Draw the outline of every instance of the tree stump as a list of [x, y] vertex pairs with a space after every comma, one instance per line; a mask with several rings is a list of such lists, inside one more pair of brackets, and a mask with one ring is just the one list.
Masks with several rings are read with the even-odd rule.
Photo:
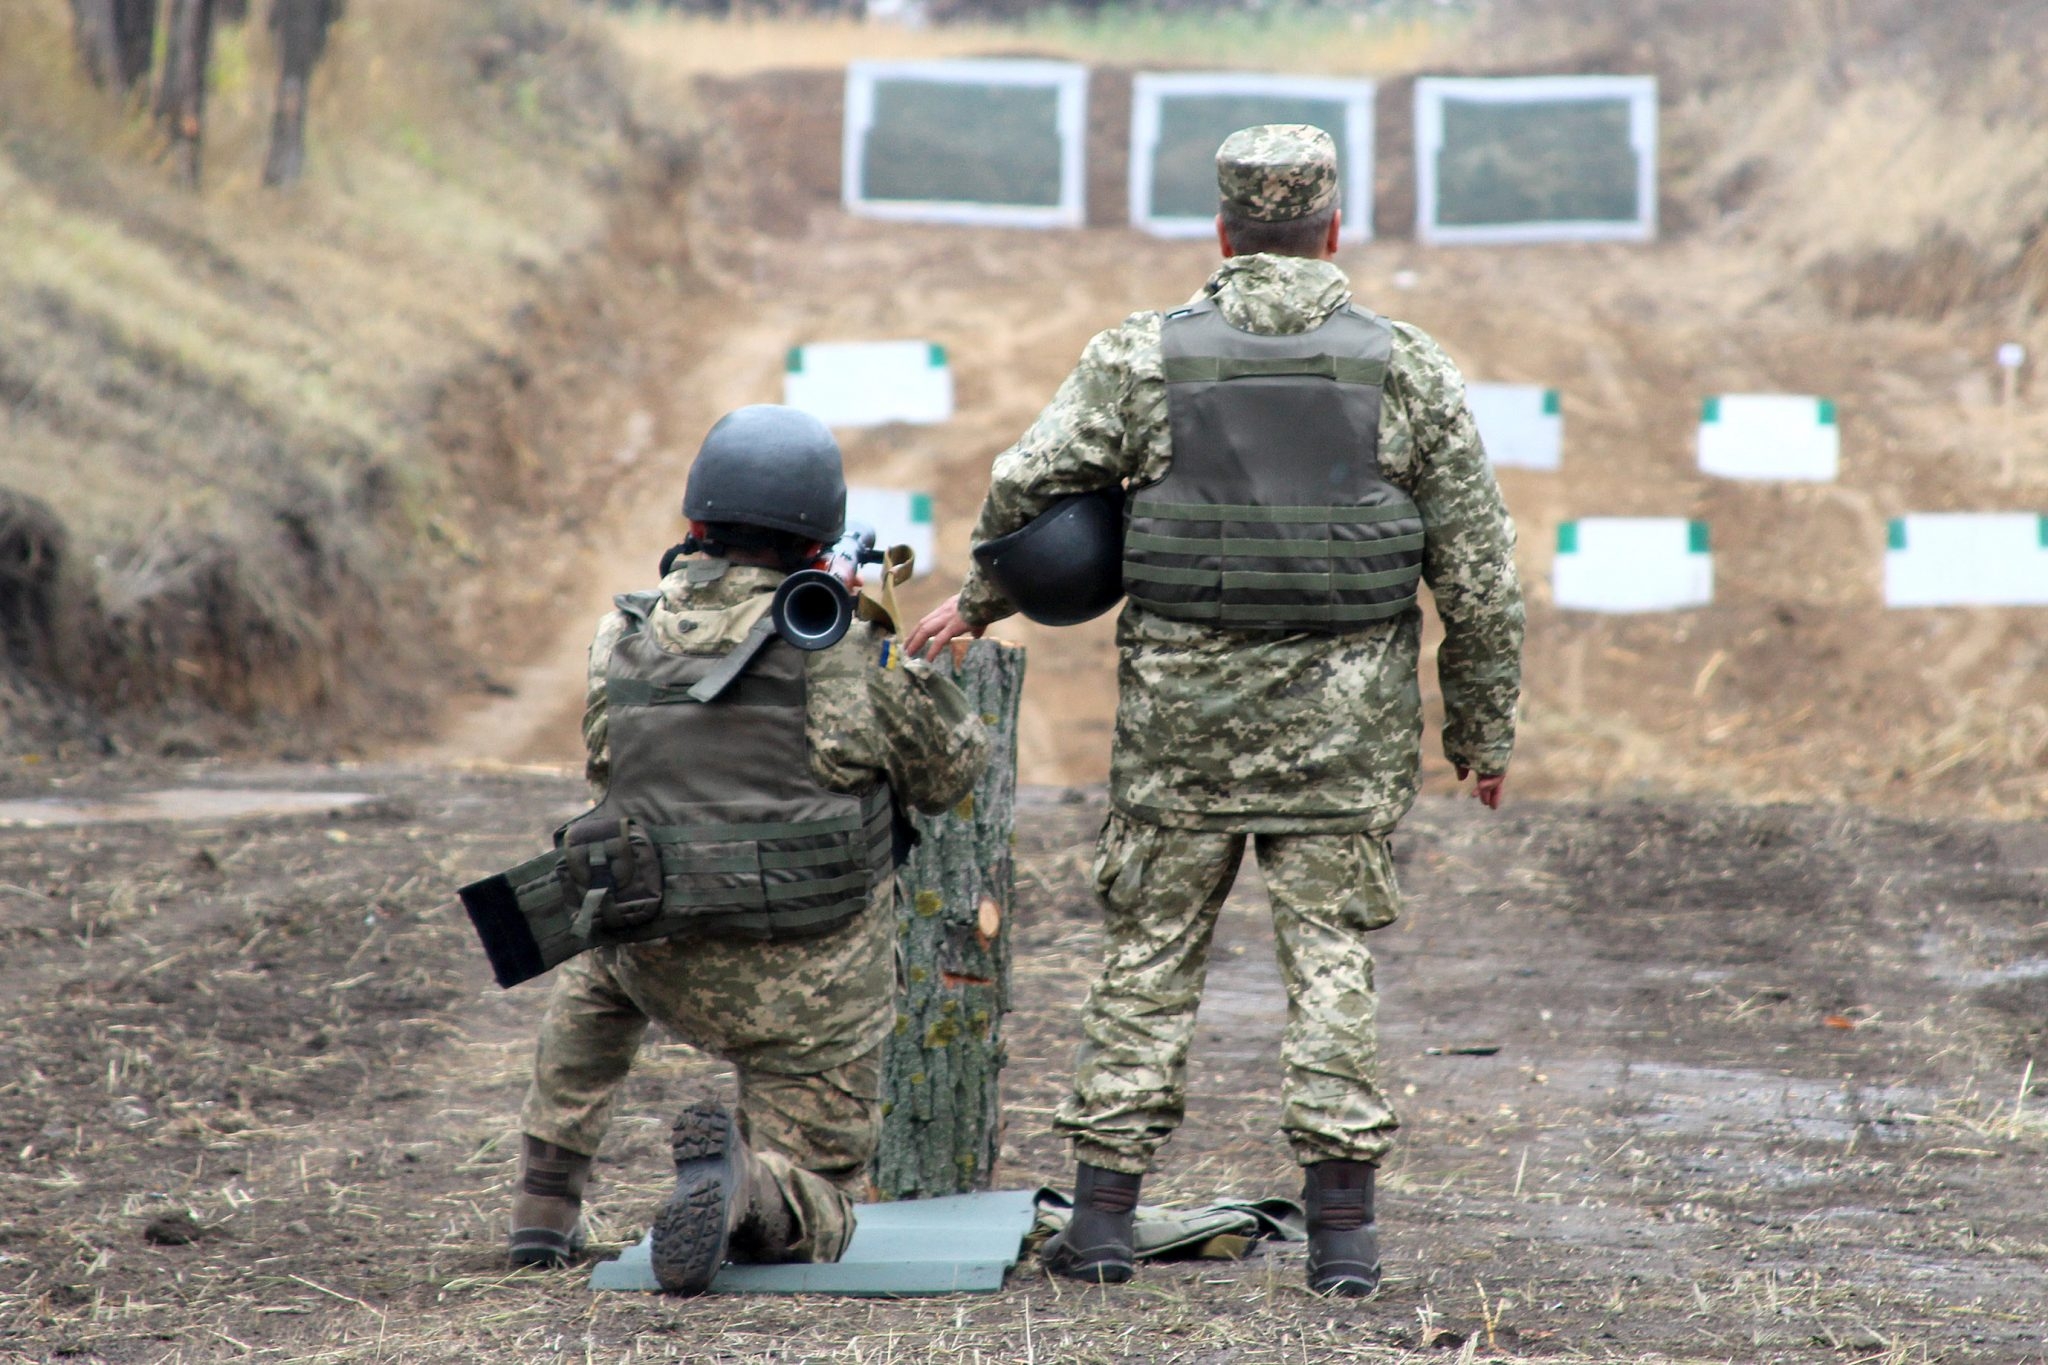
[[922, 839], [902, 871], [898, 939], [906, 979], [884, 1072], [884, 1129], [874, 1177], [884, 1198], [903, 1199], [956, 1193], [989, 1186], [1000, 1139], [999, 1073], [1005, 1059], [1001, 1022], [1009, 1001], [1009, 919], [1012, 902], [1012, 845], [1017, 769], [1017, 720], [1026, 658], [1021, 646], [978, 640], [940, 659], [990, 729], [990, 764], [971, 795], [948, 814], [915, 818]]

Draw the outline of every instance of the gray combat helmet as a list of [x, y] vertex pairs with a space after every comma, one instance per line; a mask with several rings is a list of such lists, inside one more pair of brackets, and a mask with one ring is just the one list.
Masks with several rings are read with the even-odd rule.
[[749, 525], [786, 532], [829, 545], [843, 533], [846, 498], [841, 452], [829, 429], [815, 417], [792, 407], [763, 404], [743, 407], [724, 416], [707, 433], [688, 478], [682, 515], [695, 521]]

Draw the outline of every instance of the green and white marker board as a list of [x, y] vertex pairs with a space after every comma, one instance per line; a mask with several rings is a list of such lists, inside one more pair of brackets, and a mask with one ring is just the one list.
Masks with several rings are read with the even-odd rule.
[[1988, 606], [2048, 606], [2048, 515], [2025, 513], [1952, 513], [1910, 515], [1890, 521], [1884, 576], [1885, 603], [1892, 607]]
[[1083, 66], [1058, 62], [992, 60], [897, 63], [853, 63], [848, 66], [842, 152], [842, 195], [847, 210], [865, 216], [992, 226], [1074, 227], [1084, 222], [1084, 149], [1087, 73]]
[[924, 341], [817, 343], [790, 349], [786, 359], [783, 403], [809, 412], [830, 426], [849, 428], [868, 427], [893, 422], [929, 424], [947, 421], [953, 414], [953, 379], [944, 347]]
[[1702, 472], [1722, 478], [1758, 481], [1778, 480], [1831, 482], [1838, 476], [1840, 441], [1835, 406], [1830, 400], [1806, 395], [1730, 394], [1706, 398], [1697, 437], [1698, 465]]
[[1157, 236], [1197, 238], [1212, 236], [1219, 203], [1215, 156], [1222, 141], [1238, 129], [1269, 123], [1307, 123], [1328, 131], [1337, 145], [1343, 218], [1342, 241], [1353, 245], [1370, 239], [1372, 218], [1374, 86], [1372, 82], [1224, 72], [1210, 73], [1139, 74], [1134, 78], [1129, 190], [1131, 223]]
[[1560, 391], [1542, 386], [1474, 383], [1467, 385], [1467, 403], [1478, 428], [1490, 462], [1497, 467], [1556, 470], [1561, 466], [1563, 421]]
[[1648, 241], [1656, 235], [1657, 89], [1654, 77], [1561, 76], [1518, 78], [1422, 78], [1415, 85], [1415, 124], [1418, 203], [1417, 238], [1430, 244], [1491, 244], [1597, 240]]
[[1637, 613], [1677, 610], [1708, 605], [1713, 597], [1713, 574], [1709, 530], [1706, 522], [1677, 518], [1587, 518], [1560, 524], [1552, 581], [1554, 604], [1565, 609], [1609, 613]]
[[927, 493], [851, 485], [847, 490], [847, 521], [864, 523], [877, 529], [877, 546], [908, 545], [916, 554], [913, 576], [921, 577], [933, 571], [935, 551], [934, 499]]

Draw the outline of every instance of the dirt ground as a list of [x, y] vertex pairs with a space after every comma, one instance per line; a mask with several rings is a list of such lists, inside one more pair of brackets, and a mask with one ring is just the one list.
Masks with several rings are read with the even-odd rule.
[[[1385, 1080], [1406, 1125], [1383, 1186], [1387, 1287], [1363, 1306], [1309, 1298], [1293, 1254], [1148, 1269], [1128, 1288], [1083, 1291], [1022, 1267], [998, 1296], [888, 1304], [590, 1296], [578, 1273], [506, 1274], [499, 1249], [526, 1056], [544, 987], [499, 992], [449, 894], [457, 883], [523, 854], [579, 786], [550, 772], [198, 767], [81, 771], [0, 794], [42, 799], [197, 786], [215, 809], [243, 788], [355, 794], [276, 816], [0, 829], [1, 991], [14, 1003], [0, 1056], [0, 1358], [39, 1361], [897, 1360], [1265, 1362], [1397, 1358], [1895, 1362], [2048, 1360], [2048, 1085], [2031, 1078], [2048, 1012], [2048, 832], [2021, 824], [1917, 822], [1832, 808], [1522, 801], [1491, 818], [1470, 802], [1425, 799], [1398, 842], [1409, 912], [1378, 938]], [[1069, 1074], [1073, 1014], [1099, 946], [1085, 863], [1102, 806], [1091, 788], [1031, 788], [1023, 801], [1002, 1186], [1066, 1181], [1067, 1158], [1046, 1124]], [[1274, 1127], [1283, 999], [1254, 876], [1227, 908], [1190, 1074], [1191, 1114], [1149, 1190], [1163, 1202], [1295, 1192], [1296, 1175]], [[599, 1166], [591, 1213], [602, 1248], [635, 1240], [663, 1191], [666, 1120], [721, 1073], [667, 1044], [646, 1055]]]

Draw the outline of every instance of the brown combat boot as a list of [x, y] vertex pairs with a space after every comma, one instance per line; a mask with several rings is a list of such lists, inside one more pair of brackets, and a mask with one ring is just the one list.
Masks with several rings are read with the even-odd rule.
[[1329, 1160], [1305, 1166], [1304, 1200], [1309, 1240], [1306, 1277], [1312, 1291], [1323, 1295], [1363, 1298], [1376, 1293], [1381, 1276], [1374, 1212], [1375, 1165], [1363, 1161]]
[[524, 1134], [521, 1167], [512, 1210], [509, 1255], [513, 1266], [559, 1267], [582, 1252], [581, 1202], [591, 1165], [591, 1157]]
[[728, 1256], [736, 1264], [783, 1264], [799, 1259], [794, 1253], [799, 1234], [798, 1221], [779, 1189], [755, 1167], [750, 1168], [748, 1179], [749, 1197], [741, 1216], [728, 1241]]
[[726, 1260], [733, 1236], [751, 1205], [753, 1163], [738, 1130], [737, 1122], [723, 1104], [703, 1099], [689, 1106], [672, 1126], [672, 1154], [676, 1168], [676, 1186], [656, 1217], [651, 1232], [652, 1264], [657, 1281], [669, 1292], [692, 1295], [704, 1292]]
[[1040, 1259], [1047, 1270], [1062, 1277], [1097, 1283], [1124, 1283], [1132, 1277], [1135, 1263], [1134, 1236], [1135, 1213], [1142, 1176], [1107, 1170], [1084, 1162], [1078, 1164], [1073, 1209], [1067, 1227], [1043, 1247]]

